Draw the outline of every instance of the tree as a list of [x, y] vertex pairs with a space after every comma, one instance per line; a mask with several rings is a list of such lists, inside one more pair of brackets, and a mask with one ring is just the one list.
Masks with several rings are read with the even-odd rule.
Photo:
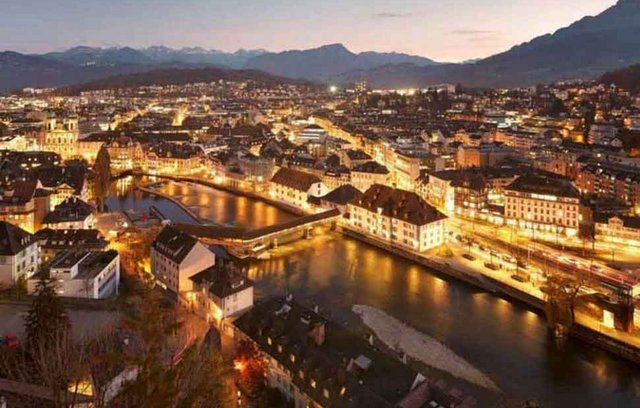
[[161, 407], [223, 406], [230, 401], [228, 382], [229, 370], [216, 350], [196, 338], [193, 334], [188, 332], [179, 320], [175, 308], [168, 304], [155, 292], [148, 290], [131, 302], [131, 312], [123, 320], [124, 329], [132, 334], [131, 347], [118, 355], [117, 359], [126, 366], [135, 368], [137, 375], [135, 380], [126, 385], [120, 397], [122, 405], [140, 407]]
[[555, 273], [548, 276], [542, 290], [546, 295], [546, 305], [545, 310], [548, 322], [551, 328], [555, 330], [559, 329], [564, 332], [572, 327], [575, 322], [575, 308], [578, 295], [580, 291], [586, 284], [586, 279], [578, 275], [569, 275], [561, 273]]
[[[74, 342], [71, 337], [70, 323], [64, 306], [56, 294], [54, 284], [42, 278], [38, 283], [37, 293], [25, 319], [26, 340], [16, 348], [4, 348], [0, 357], [0, 369], [2, 376], [12, 380], [28, 384], [33, 388], [42, 390], [39, 395], [47, 394], [54, 407], [72, 407], [82, 391], [79, 386], [82, 379], [86, 377], [86, 348], [83, 344]], [[32, 395], [23, 395], [21, 399], [32, 405], [41, 402], [40, 396]]]
[[62, 336], [67, 334], [70, 328], [70, 322], [64, 305], [55, 292], [55, 283], [43, 277], [37, 282], [36, 295], [25, 319], [25, 331], [27, 343], [34, 346], [44, 340], [45, 346], [50, 342], [55, 342]]
[[111, 180], [111, 159], [108, 150], [103, 146], [99, 151], [93, 168], [95, 175], [93, 186], [94, 197], [100, 211], [104, 211], [104, 202], [109, 192]]

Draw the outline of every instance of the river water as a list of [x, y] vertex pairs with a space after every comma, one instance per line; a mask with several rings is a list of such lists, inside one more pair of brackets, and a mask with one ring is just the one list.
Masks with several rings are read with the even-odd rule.
[[[374, 306], [444, 344], [490, 377], [509, 396], [524, 399], [534, 399], [546, 407], [640, 407], [640, 367], [600, 350], [573, 340], [559, 346], [549, 335], [544, 318], [525, 307], [445, 277], [403, 259], [336, 233], [331, 233], [278, 248], [271, 259], [253, 263], [249, 270], [250, 277], [256, 281], [257, 295], [282, 294], [289, 291], [307, 303], [316, 303], [333, 318], [345, 323], [353, 318], [352, 305], [359, 304]], [[180, 200], [201, 217], [215, 223], [251, 227], [266, 226], [292, 219], [292, 215], [262, 202], [207, 188], [170, 183], [160, 187], [162, 191]], [[130, 192], [108, 201], [109, 208], [126, 210], [132, 208], [140, 210], [154, 205], [171, 218], [181, 222], [194, 222], [170, 201]]]

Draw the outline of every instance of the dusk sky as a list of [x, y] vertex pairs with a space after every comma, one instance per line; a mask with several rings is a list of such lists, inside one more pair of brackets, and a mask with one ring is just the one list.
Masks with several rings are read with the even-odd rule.
[[13, 50], [21, 52], [41, 52], [65, 49], [75, 45], [144, 47], [152, 45], [164, 45], [172, 47], [195, 46], [233, 51], [239, 48], [263, 48], [271, 51], [310, 48], [330, 43], [342, 43], [353, 51], [395, 51], [421, 55], [440, 61], [457, 61], [491, 55], [539, 35], [554, 31], [586, 15], [594, 15], [614, 4], [614, 0], [321, 0], [24, 0], [0, 0], [0, 50]]

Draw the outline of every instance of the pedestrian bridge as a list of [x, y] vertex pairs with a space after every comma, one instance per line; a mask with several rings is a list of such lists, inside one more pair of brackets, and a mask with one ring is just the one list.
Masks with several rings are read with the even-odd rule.
[[240, 257], [255, 257], [263, 250], [269, 248], [276, 248], [278, 245], [304, 238], [310, 238], [313, 232], [313, 228], [322, 225], [334, 228], [341, 215], [339, 210], [333, 209], [324, 212], [300, 217], [284, 223], [255, 229], [249, 229], [237, 227], [183, 224], [172, 224], [176, 229], [196, 237], [205, 244], [212, 245], [223, 245], [234, 255]]

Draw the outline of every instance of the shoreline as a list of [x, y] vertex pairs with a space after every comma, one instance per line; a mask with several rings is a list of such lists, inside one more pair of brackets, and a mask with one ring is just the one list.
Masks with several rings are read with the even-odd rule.
[[[483, 274], [471, 273], [456, 269], [446, 262], [439, 262], [397, 247], [391, 246], [386, 242], [381, 242], [375, 238], [364, 235], [343, 226], [338, 226], [337, 230], [343, 235], [416, 263], [428, 269], [429, 273], [456, 280], [463, 283], [499, 296], [512, 303], [519, 303], [521, 306], [540, 314], [547, 320], [544, 312], [545, 302], [517, 288]], [[583, 325], [576, 321], [569, 332], [569, 337], [579, 340], [608, 352], [633, 363], [640, 364], [640, 349]], [[261, 201], [295, 215], [305, 215], [305, 212], [259, 194], [238, 189], [191, 177], [163, 175], [157, 177], [182, 182], [189, 182], [220, 190]], [[135, 173], [135, 175], [150, 175], [142, 173]]]

